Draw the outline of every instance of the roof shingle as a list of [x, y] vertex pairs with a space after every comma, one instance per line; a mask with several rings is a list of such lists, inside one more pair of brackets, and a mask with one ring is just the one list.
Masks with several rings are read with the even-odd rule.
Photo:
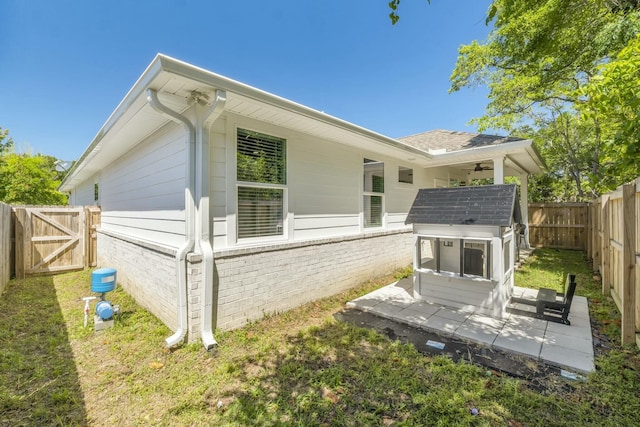
[[479, 225], [508, 226], [515, 222], [521, 222], [521, 216], [517, 193], [517, 188], [515, 184], [501, 184], [497, 185], [420, 189], [406, 218], [405, 224], [419, 223], [423, 224], [458, 225]]
[[425, 151], [434, 150], [440, 150], [444, 149], [449, 152], [480, 147], [497, 145], [505, 143], [524, 140], [520, 138], [465, 132], [442, 130], [434, 130], [396, 139], [406, 144]]

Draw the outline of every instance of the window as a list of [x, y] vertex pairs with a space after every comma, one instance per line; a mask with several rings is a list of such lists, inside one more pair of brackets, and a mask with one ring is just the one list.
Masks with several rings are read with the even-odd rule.
[[417, 257], [418, 269], [432, 270], [438, 273], [447, 272], [451, 273], [464, 277], [482, 277], [490, 279], [491, 277], [490, 241], [457, 239], [442, 239], [434, 237], [423, 236], [419, 236], [418, 239]]
[[401, 166], [399, 166], [398, 171], [398, 182], [403, 183], [413, 184], [413, 169]]
[[506, 240], [503, 244], [503, 253], [504, 271], [505, 275], [508, 274], [511, 269], [513, 265], [511, 253], [511, 248], [512, 240], [510, 239], [511, 240]]
[[384, 197], [384, 163], [377, 161], [364, 158], [364, 192], [363, 201], [364, 227], [382, 227], [383, 223]]
[[237, 223], [238, 239], [283, 235], [284, 206], [286, 185], [286, 139], [238, 128], [237, 133], [237, 179], [238, 210]]

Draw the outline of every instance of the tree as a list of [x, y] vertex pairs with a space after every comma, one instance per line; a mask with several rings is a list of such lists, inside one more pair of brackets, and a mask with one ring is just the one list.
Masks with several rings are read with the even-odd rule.
[[2, 127], [0, 127], [0, 157], [12, 151], [14, 144], [13, 139], [8, 135], [9, 131], [8, 129], [2, 130]]
[[626, 165], [635, 164], [640, 157], [640, 35], [637, 35], [617, 56], [610, 61], [600, 66], [601, 73], [593, 78], [583, 89], [582, 94], [588, 100], [578, 106], [586, 120], [598, 120], [607, 124], [608, 138], [614, 146], [619, 148], [621, 159], [625, 160]]
[[55, 157], [40, 155], [33, 156], [13, 153], [4, 156], [0, 165], [0, 201], [11, 204], [58, 205], [66, 204], [67, 196], [56, 190], [60, 183], [57, 177], [55, 169]]
[[[515, 135], [533, 127], [537, 132], [537, 140], [542, 143], [542, 151], [553, 156], [553, 146], [564, 151], [555, 152], [555, 156], [573, 164], [549, 162], [561, 168], [552, 172], [570, 179], [578, 198], [590, 197], [620, 184], [628, 174], [630, 165], [638, 161], [637, 136], [634, 143], [630, 139], [638, 129], [627, 123], [626, 131], [622, 132], [621, 111], [626, 111], [627, 122], [638, 108], [626, 108], [637, 99], [637, 53], [632, 46], [640, 30], [640, 13], [637, 0], [495, 0], [490, 7], [487, 22], [494, 22], [494, 29], [484, 43], [475, 41], [460, 48], [458, 60], [451, 77], [451, 92], [474, 85], [487, 85], [489, 89], [489, 103], [483, 116], [473, 120], [481, 130], [501, 128]], [[624, 164], [615, 158], [622, 153], [637, 156]], [[619, 174], [617, 180], [607, 180], [606, 172]], [[607, 73], [616, 76], [617, 83], [613, 84], [606, 77]], [[613, 108], [617, 101], [626, 103], [624, 108]]]

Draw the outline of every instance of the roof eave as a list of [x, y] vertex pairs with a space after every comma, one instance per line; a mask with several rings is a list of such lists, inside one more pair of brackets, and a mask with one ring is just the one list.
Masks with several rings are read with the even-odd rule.
[[262, 103], [287, 110], [292, 112], [366, 137], [383, 144], [426, 159], [433, 158], [429, 153], [394, 139], [346, 121], [314, 109], [220, 75], [162, 54], [158, 54], [139, 78], [104, 124], [86, 149], [65, 177], [59, 187], [59, 191], [69, 191], [73, 189], [72, 181], [91, 159], [92, 154], [100, 150], [100, 144], [105, 136], [109, 133], [127, 111], [136, 101], [145, 96], [146, 89], [150, 87], [155, 79], [165, 72], [189, 79], [201, 84], [235, 93]]
[[131, 105], [141, 96], [143, 96], [150, 83], [163, 71], [161, 56], [158, 54], [132, 87], [101, 128], [88, 146], [66, 175], [60, 185], [58, 189], [63, 192], [70, 191], [73, 187], [69, 185], [74, 176], [85, 166], [92, 156], [92, 153], [96, 153], [100, 148], [100, 144], [103, 139], [121, 118]]
[[433, 158], [433, 166], [444, 166], [455, 163], [460, 163], [468, 161], [478, 157], [491, 157], [501, 155], [511, 154], [526, 151], [531, 157], [536, 165], [542, 170], [546, 170], [546, 165], [539, 153], [532, 140], [528, 139], [521, 140], [503, 143], [496, 145], [481, 147], [476, 147], [438, 154], [432, 154]]
[[187, 78], [255, 100], [265, 104], [291, 111], [297, 114], [311, 118], [370, 138], [402, 150], [430, 159], [433, 157], [429, 153], [395, 139], [354, 124], [279, 96], [223, 76], [193, 65], [159, 53], [157, 59], [162, 63], [162, 69], [173, 74]]

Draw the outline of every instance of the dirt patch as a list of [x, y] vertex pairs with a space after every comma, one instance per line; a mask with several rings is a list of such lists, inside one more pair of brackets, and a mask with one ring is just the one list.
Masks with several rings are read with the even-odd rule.
[[414, 345], [417, 350], [426, 356], [445, 356], [455, 361], [465, 361], [487, 369], [487, 376], [507, 376], [521, 380], [524, 387], [546, 394], [551, 393], [571, 392], [574, 388], [569, 381], [561, 376], [561, 368], [543, 362], [529, 357], [494, 349], [478, 344], [468, 342], [450, 337], [445, 337], [438, 334], [380, 317], [370, 313], [352, 309], [345, 309], [333, 315], [337, 320], [347, 322], [362, 327], [375, 330], [387, 336], [391, 339]]

